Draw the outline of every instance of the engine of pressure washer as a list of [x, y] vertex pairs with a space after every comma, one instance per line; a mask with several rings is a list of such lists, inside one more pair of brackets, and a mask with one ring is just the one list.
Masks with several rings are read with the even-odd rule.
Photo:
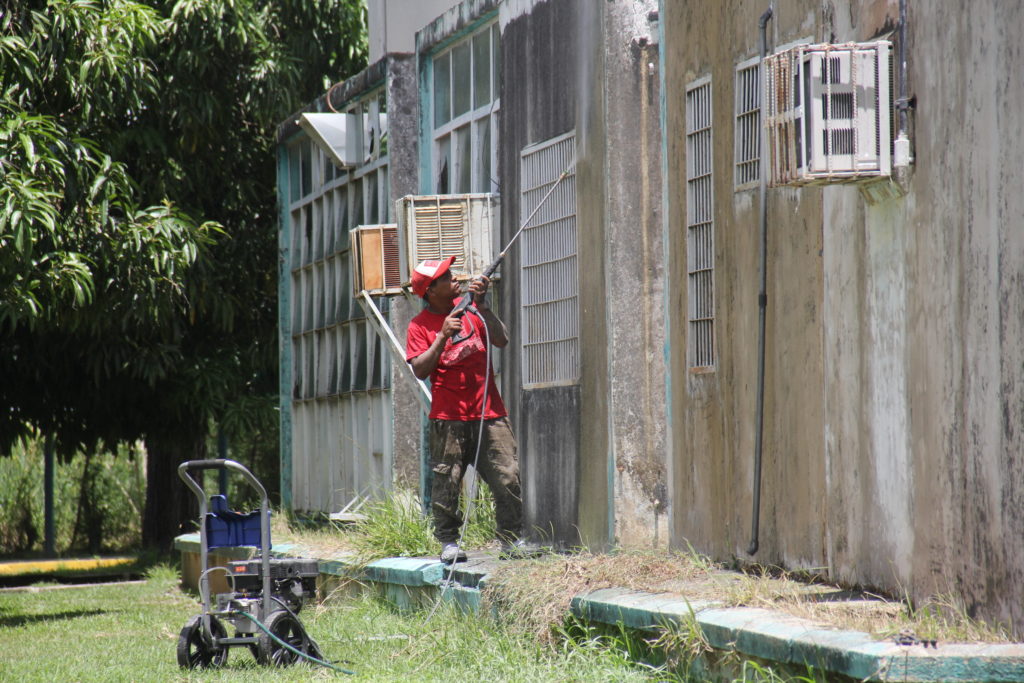
[[[319, 572], [317, 560], [298, 558], [275, 558], [270, 560], [271, 594], [285, 603], [293, 612], [298, 613], [306, 600], [316, 595], [316, 582]], [[258, 599], [262, 590], [262, 562], [258, 559], [229, 562], [228, 567], [234, 579], [235, 594], [231, 598], [237, 601], [241, 600]]]

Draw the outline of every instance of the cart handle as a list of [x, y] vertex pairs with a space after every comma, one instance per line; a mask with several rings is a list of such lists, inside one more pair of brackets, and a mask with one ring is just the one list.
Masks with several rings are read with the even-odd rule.
[[249, 485], [253, 487], [261, 496], [262, 501], [268, 503], [266, 490], [258, 479], [242, 464], [230, 459], [207, 459], [205, 460], [193, 460], [182, 462], [178, 468], [179, 476], [193, 493], [199, 498], [201, 502], [205, 502], [206, 495], [203, 489], [195, 479], [189, 475], [188, 470], [230, 469], [240, 473]]

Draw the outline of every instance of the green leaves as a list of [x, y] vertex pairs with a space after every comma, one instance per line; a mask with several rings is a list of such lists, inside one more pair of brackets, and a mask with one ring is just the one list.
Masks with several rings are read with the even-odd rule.
[[[195, 224], [192, 219], [168, 203], [142, 210], [133, 209], [134, 189], [123, 164], [112, 160], [90, 141], [74, 137], [52, 117], [32, 115], [11, 106], [0, 106], [5, 121], [0, 131], [0, 158], [4, 159], [0, 187], [0, 310], [0, 324], [10, 326], [24, 323], [34, 326], [40, 318], [63, 323], [81, 318], [97, 291], [107, 295], [112, 289], [94, 284], [95, 273], [112, 272], [141, 287], [151, 297], [165, 297], [183, 291], [182, 279], [202, 248], [211, 244], [218, 227], [214, 223]], [[165, 310], [163, 305], [143, 309], [153, 313]]]
[[0, 9], [0, 378], [0, 449], [25, 422], [44, 423], [67, 434], [138, 438], [157, 425], [172, 433], [196, 433], [196, 425], [180, 425], [181, 416], [223, 419], [231, 430], [267, 429], [276, 392], [276, 248], [275, 131], [284, 117], [324, 93], [323, 80], [340, 81], [365, 65], [365, 13], [360, 0], [19, 0]]

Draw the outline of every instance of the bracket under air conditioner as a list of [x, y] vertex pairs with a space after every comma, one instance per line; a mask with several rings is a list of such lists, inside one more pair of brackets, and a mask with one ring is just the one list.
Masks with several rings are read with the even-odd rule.
[[398, 372], [414, 384], [414, 394], [424, 411], [429, 414], [431, 405], [431, 391], [426, 382], [416, 377], [410, 365], [406, 362], [405, 351], [370, 294], [366, 290], [362, 290], [355, 297], [367, 315], [367, 318], [377, 333], [384, 341], [391, 354], [395, 366], [403, 369]]

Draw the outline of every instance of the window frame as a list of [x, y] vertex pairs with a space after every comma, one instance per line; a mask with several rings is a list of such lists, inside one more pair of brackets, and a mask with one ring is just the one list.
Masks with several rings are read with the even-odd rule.
[[[500, 72], [500, 28], [496, 17], [455, 40], [430, 56], [431, 64], [430, 83], [431, 93], [429, 105], [430, 191], [436, 194], [498, 193], [499, 189], [497, 141], [498, 117], [500, 110], [499, 84]], [[452, 110], [457, 88], [454, 59], [456, 51], [465, 48], [469, 61], [469, 77], [464, 81], [469, 86], [467, 111], [453, 116]], [[476, 79], [478, 65], [474, 41], [487, 34], [489, 100], [477, 106]], [[448, 119], [437, 126], [439, 69], [440, 62], [446, 65]], [[486, 138], [490, 142], [484, 156], [473, 151], [481, 149]], [[447, 159], [447, 177], [442, 178], [443, 159]], [[468, 187], [455, 181], [464, 177], [468, 178]]]

